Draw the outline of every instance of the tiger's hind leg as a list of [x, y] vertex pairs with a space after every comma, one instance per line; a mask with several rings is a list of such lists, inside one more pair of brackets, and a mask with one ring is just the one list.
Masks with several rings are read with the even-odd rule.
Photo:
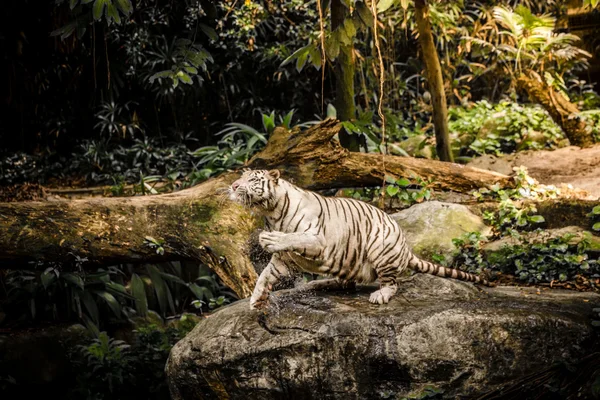
[[317, 291], [324, 290], [322, 291], [332, 290], [354, 289], [356, 286], [355, 282], [351, 281], [344, 281], [340, 279], [336, 278], [330, 279], [313, 280], [301, 286], [298, 290], [303, 291], [313, 290]]
[[388, 264], [375, 267], [377, 278], [380, 282], [381, 288], [370, 295], [369, 302], [375, 304], [385, 304], [397, 293], [397, 285], [396, 281], [398, 268], [395, 265]]

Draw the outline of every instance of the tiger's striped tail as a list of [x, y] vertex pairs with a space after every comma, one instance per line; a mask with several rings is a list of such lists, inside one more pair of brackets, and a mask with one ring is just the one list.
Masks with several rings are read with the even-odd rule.
[[422, 273], [426, 273], [442, 277], [446, 277], [469, 282], [479, 283], [485, 286], [494, 287], [494, 284], [483, 278], [473, 274], [435, 264], [421, 259], [414, 255], [413, 255], [409, 262], [409, 266], [416, 271]]

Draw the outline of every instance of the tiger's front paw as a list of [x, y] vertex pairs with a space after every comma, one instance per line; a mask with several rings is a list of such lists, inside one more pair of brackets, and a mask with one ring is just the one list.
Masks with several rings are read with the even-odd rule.
[[272, 289], [271, 285], [262, 286], [258, 285], [255, 289], [250, 299], [250, 309], [253, 310], [263, 309], [267, 307], [268, 303], [269, 294]]
[[285, 241], [286, 234], [282, 232], [274, 231], [272, 232], [264, 231], [259, 234], [259, 244], [267, 251], [272, 253], [282, 251], [288, 248], [288, 244]]
[[253, 295], [250, 300], [250, 309], [253, 310], [258, 310], [265, 309], [268, 305], [268, 293], [264, 293], [264, 294], [260, 296], [256, 296], [256, 297]]

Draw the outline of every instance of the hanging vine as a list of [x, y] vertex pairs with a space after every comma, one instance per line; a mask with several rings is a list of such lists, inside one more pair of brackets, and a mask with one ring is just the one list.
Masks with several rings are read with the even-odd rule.
[[383, 176], [381, 200], [381, 206], [383, 206], [384, 193], [386, 178], [385, 160], [386, 148], [386, 123], [385, 116], [383, 112], [383, 99], [385, 76], [385, 71], [381, 49], [379, 40], [378, 27], [378, 22], [376, 0], [371, 0], [371, 10], [373, 17], [373, 29], [374, 43], [378, 54], [379, 90], [378, 113], [381, 120], [381, 139], [380, 150], [382, 154], [382, 168]]
[[321, 51], [321, 115], [325, 114], [324, 113], [324, 91], [325, 69], [326, 58], [325, 47], [325, 36], [324, 21], [321, 0], [317, 0], [317, 4], [319, 16], [320, 33]]

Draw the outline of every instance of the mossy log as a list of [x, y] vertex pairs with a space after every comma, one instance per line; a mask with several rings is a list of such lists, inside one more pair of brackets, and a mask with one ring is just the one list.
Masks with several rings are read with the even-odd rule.
[[511, 186], [512, 180], [507, 175], [458, 164], [432, 160], [367, 153], [351, 152], [343, 148], [335, 137], [340, 132], [341, 126], [334, 120], [327, 120], [319, 125], [305, 131], [295, 130], [289, 131], [282, 128], [275, 129], [265, 149], [252, 158], [249, 163], [251, 168], [279, 168], [286, 178], [291, 178], [294, 183], [304, 188], [315, 189], [372, 186], [382, 185], [385, 176], [390, 176], [395, 178], [416, 176], [433, 180], [432, 186], [437, 189], [466, 192], [498, 183], [504, 187]]
[[[216, 194], [219, 188], [225, 188], [236, 178], [236, 174], [228, 173], [190, 189], [170, 194], [121, 198], [99, 198], [64, 201], [0, 203], [0, 265], [5, 268], [24, 268], [29, 261], [73, 261], [76, 257], [87, 258], [91, 265], [131, 262], [146, 262], [176, 260], [199, 260], [213, 269], [225, 283], [241, 297], [250, 295], [256, 279], [256, 273], [247, 255], [248, 237], [256, 228], [257, 220], [236, 204], [226, 201]], [[148, 236], [162, 243], [163, 255], [147, 239]]]
[[[249, 256], [251, 234], [260, 226], [258, 220], [250, 212], [218, 195], [219, 189], [224, 189], [237, 177], [238, 173], [227, 173], [191, 188], [170, 194], [121, 198], [98, 198], [63, 201], [0, 203], [0, 268], [33, 268], [36, 262], [58, 261], [67, 262], [79, 257], [89, 259], [83, 266], [111, 263], [168, 261], [175, 260], [198, 260], [212, 268], [226, 284], [242, 298], [250, 295], [257, 277]], [[434, 180], [436, 188], [465, 191], [497, 183], [509, 185], [509, 177], [501, 174], [439, 161], [350, 152], [342, 148], [335, 137], [342, 127], [337, 121], [328, 120], [303, 132], [276, 128], [265, 149], [249, 161], [249, 168], [279, 168], [285, 177], [306, 188], [315, 189], [382, 184], [384, 174], [396, 177], [416, 175]], [[158, 254], [146, 237], [163, 241], [164, 254]]]

